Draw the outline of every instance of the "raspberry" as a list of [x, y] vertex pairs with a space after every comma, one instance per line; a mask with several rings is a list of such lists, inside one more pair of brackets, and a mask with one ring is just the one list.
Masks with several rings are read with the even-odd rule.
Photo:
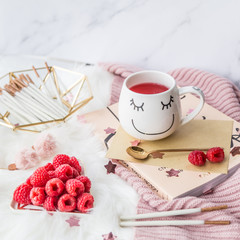
[[27, 184], [31, 186], [32, 186], [30, 180], [31, 176], [27, 178], [26, 183]]
[[72, 166], [73, 172], [73, 178], [75, 178], [80, 175], [78, 171], [73, 167]]
[[73, 211], [76, 207], [76, 199], [72, 196], [69, 194], [65, 194], [61, 196], [58, 201], [58, 210], [64, 212], [68, 212]]
[[46, 184], [45, 189], [47, 195], [51, 197], [58, 196], [62, 193], [65, 187], [63, 182], [60, 179], [56, 178], [52, 178], [54, 179], [50, 179]]
[[74, 179], [69, 179], [68, 181], [67, 179], [66, 186], [66, 191], [73, 196], [81, 195], [84, 191], [84, 185], [80, 180]]
[[65, 181], [73, 177], [73, 170], [71, 166], [67, 164], [63, 164], [59, 166], [55, 171], [56, 177], [62, 180], [63, 181]]
[[60, 165], [65, 164], [69, 164], [70, 157], [67, 155], [63, 154], [60, 154], [56, 155], [53, 159], [53, 165], [55, 168], [55, 169], [59, 167]]
[[193, 164], [193, 165], [200, 166], [204, 165], [206, 161], [206, 156], [204, 152], [195, 150], [196, 151], [192, 151], [188, 156], [188, 158], [189, 162]]
[[48, 171], [48, 172], [50, 179], [57, 177], [56, 176], [55, 171], [53, 170], [52, 170]]
[[93, 205], [94, 199], [92, 195], [88, 193], [83, 193], [77, 200], [77, 208], [80, 212], [85, 213], [91, 208], [93, 207]]
[[89, 178], [83, 175], [76, 177], [76, 179], [81, 181], [84, 185], [85, 189], [85, 192], [90, 192], [91, 186], [91, 182]]
[[80, 175], [82, 170], [82, 169], [79, 163], [79, 162], [76, 157], [74, 157], [74, 156], [70, 158], [69, 161], [69, 165], [76, 169], [79, 173]]
[[50, 178], [48, 173], [44, 167], [39, 167], [41, 168], [36, 169], [34, 173], [31, 175], [30, 182], [34, 187], [44, 187], [46, 183]]
[[30, 193], [30, 197], [32, 204], [38, 206], [43, 204], [45, 199], [45, 195], [44, 188], [42, 187], [35, 187], [31, 189]]
[[224, 159], [224, 152], [222, 148], [218, 147], [216, 147], [209, 149], [207, 152], [207, 158], [210, 162], [214, 162], [214, 163], [218, 162], [222, 162]]
[[55, 168], [52, 163], [48, 163], [43, 167], [45, 168], [47, 172], [52, 171], [56, 170], [55, 169]]
[[48, 196], [48, 198], [47, 196], [44, 202], [43, 207], [43, 208], [47, 210], [48, 211], [55, 211], [56, 209], [58, 198], [56, 197], [52, 197]]
[[13, 200], [14, 200], [19, 203], [22, 204], [30, 204], [31, 202], [30, 196], [30, 192], [32, 188], [33, 187], [26, 183], [24, 183], [22, 184], [15, 189], [13, 196]]

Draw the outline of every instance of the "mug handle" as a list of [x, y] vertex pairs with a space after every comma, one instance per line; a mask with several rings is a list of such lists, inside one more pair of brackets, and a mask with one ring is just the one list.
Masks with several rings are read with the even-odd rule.
[[195, 108], [193, 112], [186, 116], [181, 119], [181, 125], [183, 125], [190, 121], [191, 120], [200, 112], [203, 107], [205, 100], [204, 94], [203, 94], [202, 90], [194, 86], [187, 86], [179, 89], [179, 95], [182, 95], [188, 93], [193, 93], [199, 96], [200, 98], [200, 102], [196, 108]]

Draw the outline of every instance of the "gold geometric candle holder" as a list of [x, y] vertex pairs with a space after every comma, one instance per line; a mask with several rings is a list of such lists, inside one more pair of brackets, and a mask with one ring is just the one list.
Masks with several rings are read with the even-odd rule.
[[2, 87], [0, 90], [0, 125], [7, 127], [15, 131], [18, 130], [32, 132], [40, 132], [54, 124], [66, 121], [71, 116], [90, 101], [93, 97], [90, 85], [86, 75], [55, 66], [50, 67], [45, 63], [46, 67], [29, 69], [20, 71], [9, 72], [0, 78]]

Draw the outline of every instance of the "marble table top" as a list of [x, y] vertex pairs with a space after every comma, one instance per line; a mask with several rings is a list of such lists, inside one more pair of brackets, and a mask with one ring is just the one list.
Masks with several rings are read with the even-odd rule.
[[101, 61], [127, 63], [146, 68], [167, 71], [180, 67], [192, 67], [212, 72], [228, 78], [238, 84], [240, 76], [240, 33], [239, 28], [240, 16], [239, 12], [240, 1], [234, 0], [228, 1], [178, 0], [165, 1], [143, 0], [124, 0], [120, 1], [108, 0], [76, 1], [54, 0], [50, 1], [44, 0], [40, 2], [25, 0], [20, 1], [13, 0], [9, 1], [0, 1], [0, 30], [1, 34], [0, 43], [0, 56], [17, 55], [46, 56], [48, 57], [95, 63]]

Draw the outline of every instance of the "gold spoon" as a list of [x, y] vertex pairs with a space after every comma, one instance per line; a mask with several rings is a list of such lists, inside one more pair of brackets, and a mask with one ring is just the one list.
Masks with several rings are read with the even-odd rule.
[[149, 151], [147, 151], [140, 147], [136, 146], [131, 146], [127, 148], [126, 151], [129, 155], [136, 159], [144, 160], [145, 159], [150, 155], [156, 153], [162, 153], [163, 156], [165, 154], [162, 152], [185, 152], [192, 151], [196, 150], [207, 151], [208, 149], [187, 148], [183, 149], [164, 149]]

